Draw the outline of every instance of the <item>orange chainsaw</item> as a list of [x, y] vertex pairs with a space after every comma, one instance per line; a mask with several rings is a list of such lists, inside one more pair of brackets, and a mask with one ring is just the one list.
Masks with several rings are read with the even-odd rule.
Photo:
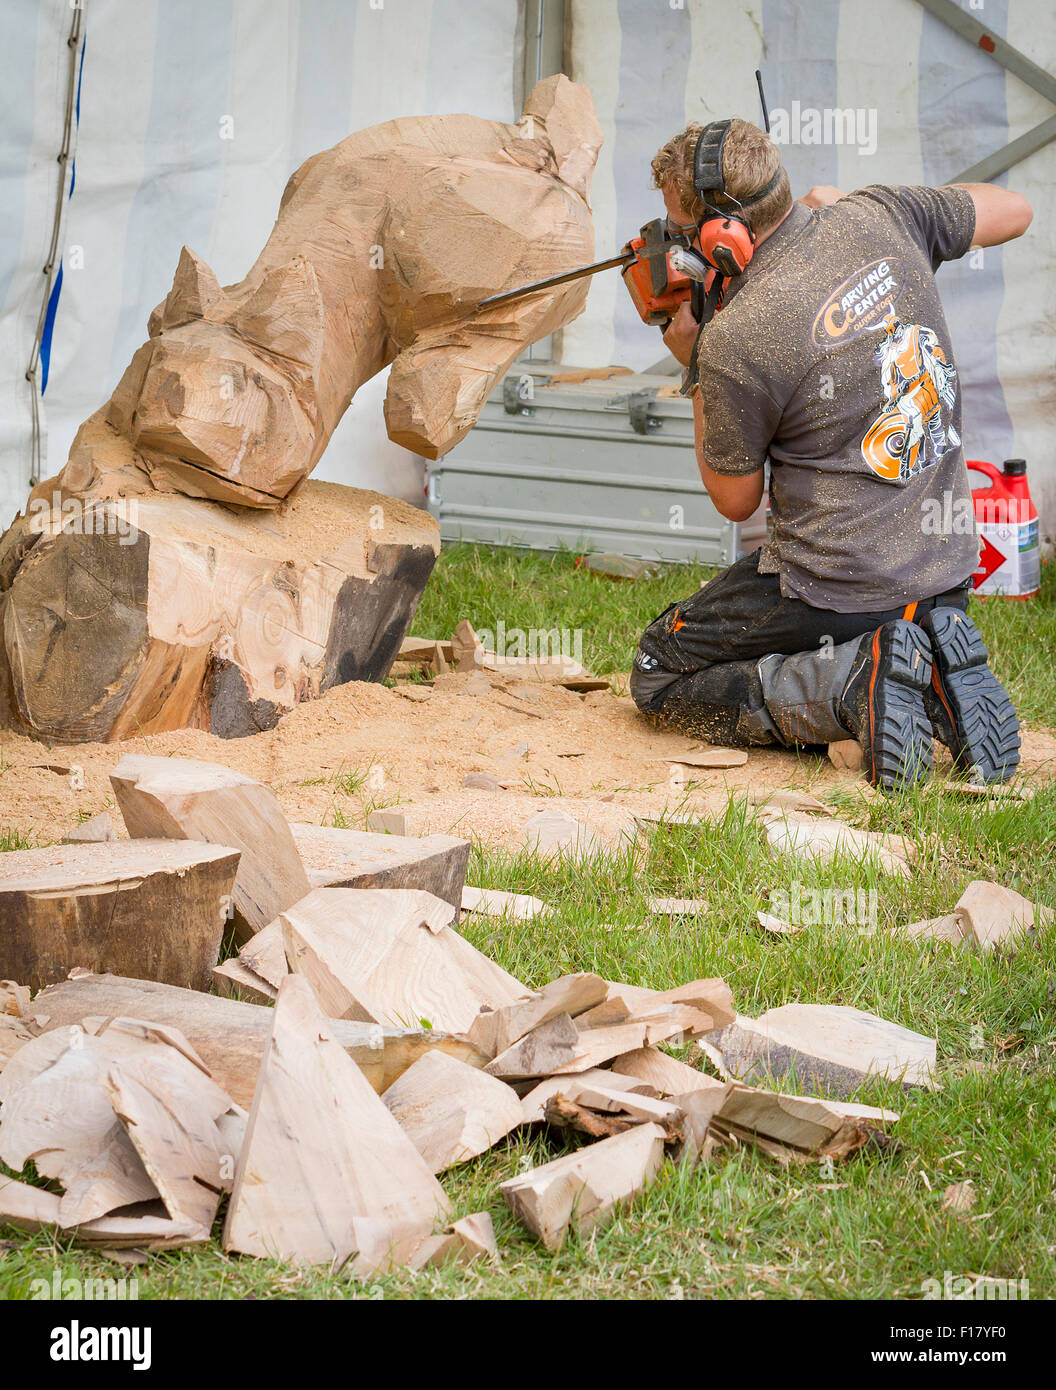
[[682, 303], [689, 300], [695, 319], [706, 323], [721, 306], [724, 277], [688, 239], [670, 237], [664, 219], [655, 219], [642, 227], [639, 236], [631, 240], [617, 256], [486, 298], [475, 305], [477, 309], [494, 308], [525, 296], [593, 275], [612, 268], [621, 267], [624, 280], [636, 309], [644, 323], [666, 328]]

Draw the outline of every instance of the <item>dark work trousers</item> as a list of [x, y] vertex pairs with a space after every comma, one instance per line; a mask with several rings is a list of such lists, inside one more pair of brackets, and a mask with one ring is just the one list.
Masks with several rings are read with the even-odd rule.
[[742, 558], [689, 597], [670, 606], [649, 625], [641, 637], [630, 680], [631, 693], [641, 711], [653, 713], [692, 736], [736, 746], [774, 744], [813, 746], [853, 736], [840, 714], [840, 701], [862, 636], [897, 618], [921, 618], [934, 607], [948, 606], [966, 610], [972, 579], [941, 595], [923, 597], [914, 605], [872, 613], [840, 613], [781, 596], [779, 576], [758, 573], [759, 550]]

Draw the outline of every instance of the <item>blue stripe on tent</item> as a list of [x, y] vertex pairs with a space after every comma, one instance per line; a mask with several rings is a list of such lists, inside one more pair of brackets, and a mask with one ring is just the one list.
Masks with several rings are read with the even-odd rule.
[[[920, 47], [918, 81], [918, 112], [925, 183], [940, 185], [1009, 141], [1005, 70], [989, 56], [964, 40], [928, 13], [924, 14]], [[996, 335], [1004, 293], [1003, 249], [985, 248], [982, 266], [974, 265], [972, 255], [943, 267], [937, 280], [949, 324], [962, 394], [962, 433], [967, 456], [1001, 460], [1013, 452], [1013, 428], [998, 371]], [[1007, 0], [988, 0], [984, 23], [1003, 36], [1007, 27]], [[992, 182], [1007, 186], [1007, 174]]]
[[[685, 126], [686, 92], [692, 39], [690, 10], [642, 6], [638, 0], [619, 0], [621, 43], [614, 143], [614, 174], [618, 223], [616, 236], [620, 243], [637, 234], [642, 223], [665, 214], [660, 193], [652, 189], [650, 162], [658, 149]], [[614, 321], [615, 348], [613, 361], [642, 369], [660, 356], [664, 348], [658, 331], [644, 327], [622, 285], [617, 293]], [[611, 255], [616, 248], [597, 247], [597, 256]]]
[[61, 262], [49, 297], [40, 349], [40, 361], [42, 370], [41, 381], [41, 396], [46, 390], [48, 384], [53, 333], [63, 278], [63, 267]]

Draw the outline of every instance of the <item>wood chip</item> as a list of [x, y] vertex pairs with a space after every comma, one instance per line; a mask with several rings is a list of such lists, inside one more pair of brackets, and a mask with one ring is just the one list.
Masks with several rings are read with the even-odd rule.
[[473, 1021], [467, 1035], [481, 1050], [493, 1058], [509, 1048], [522, 1037], [562, 1014], [572, 1017], [583, 1013], [604, 1000], [609, 990], [609, 984], [596, 974], [583, 973], [559, 978], [528, 999], [481, 1014]]
[[663, 897], [649, 897], [647, 901], [647, 909], [652, 915], [671, 916], [698, 916], [707, 911], [707, 904], [704, 900]]
[[739, 1079], [764, 1084], [769, 1077], [792, 1080], [805, 1093], [841, 1098], [852, 1094], [868, 1076], [882, 1076], [906, 1086], [932, 1087], [936, 1056], [936, 1041], [871, 1014], [843, 1006], [792, 1004], [768, 1011], [757, 1019], [741, 1018], [706, 1039], [718, 1051], [728, 1072]]
[[778, 934], [796, 934], [803, 930], [802, 925], [795, 925], [775, 915], [757, 911], [757, 921], [767, 932]]
[[748, 752], [743, 750], [714, 747], [693, 750], [671, 757], [665, 757], [663, 761], [696, 768], [722, 769], [743, 766], [748, 762]]
[[486, 1151], [522, 1123], [521, 1100], [510, 1086], [478, 1069], [436, 1052], [421, 1057], [381, 1097], [435, 1175]]
[[464, 912], [476, 912], [488, 916], [508, 916], [517, 921], [527, 920], [551, 912], [550, 906], [532, 896], [491, 889], [483, 889], [467, 885], [462, 889], [461, 906]]
[[319, 1010], [305, 980], [291, 975], [281, 985], [237, 1170], [223, 1235], [223, 1248], [303, 1264], [322, 1264], [336, 1270], [349, 1260], [355, 1276], [401, 1264], [449, 1208], [445, 1194], [412, 1143], [330, 1031], [330, 1023]]
[[834, 767], [841, 770], [858, 771], [862, 769], [864, 757], [861, 745], [854, 739], [846, 739], [829, 743], [828, 748], [828, 758]]
[[328, 1017], [465, 1033], [484, 1006], [496, 1008], [524, 997], [526, 987], [477, 950], [452, 927], [439, 925], [452, 909], [435, 896], [413, 890], [371, 890], [318, 888], [280, 916], [283, 941], [290, 968], [305, 975]]
[[983, 952], [998, 948], [1014, 950], [1022, 940], [1039, 926], [1051, 924], [1056, 916], [1051, 908], [1036, 907], [1032, 902], [1013, 890], [988, 881], [972, 881], [963, 893], [953, 909], [962, 934]]
[[643, 1124], [615, 1137], [591, 1145], [502, 1183], [499, 1188], [513, 1213], [548, 1249], [559, 1249], [571, 1227], [581, 1233], [612, 1217], [616, 1209], [652, 1183], [662, 1162], [665, 1132], [655, 1124]]
[[860, 861], [874, 859], [880, 868], [906, 877], [910, 876], [910, 864], [915, 857], [915, 849], [903, 838], [859, 830], [837, 819], [816, 819], [794, 813], [770, 811], [765, 807], [760, 813], [768, 842], [775, 851], [789, 855], [811, 857], [822, 863], [832, 862], [839, 854]]

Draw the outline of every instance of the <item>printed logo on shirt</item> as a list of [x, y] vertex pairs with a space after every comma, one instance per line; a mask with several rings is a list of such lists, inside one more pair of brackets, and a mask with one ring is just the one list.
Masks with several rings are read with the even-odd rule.
[[840, 285], [825, 302], [815, 319], [812, 329], [812, 341], [817, 348], [825, 349], [845, 341], [863, 329], [875, 328], [901, 295], [905, 282], [904, 263], [897, 258], [880, 258], [862, 267]]
[[933, 464], [962, 442], [949, 417], [956, 399], [956, 370], [947, 361], [935, 333], [925, 326], [905, 324], [891, 312], [876, 331], [885, 334], [874, 355], [879, 367], [885, 406], [865, 435], [860, 449], [864, 460], [877, 476], [889, 482], [903, 483]]

